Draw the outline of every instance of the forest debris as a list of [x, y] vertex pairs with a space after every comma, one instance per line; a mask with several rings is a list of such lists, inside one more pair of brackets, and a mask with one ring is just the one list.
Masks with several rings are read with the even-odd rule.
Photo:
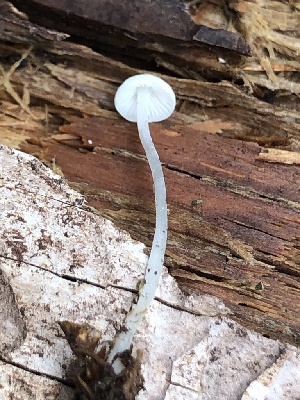
[[[140, 62], [145, 59], [150, 60], [186, 78], [209, 79], [225, 79], [238, 81], [242, 78], [246, 83], [251, 82], [253, 92], [259, 97], [263, 97], [261, 90], [279, 80], [275, 89], [290, 90], [286, 85], [288, 81], [295, 84], [295, 93], [300, 93], [297, 85], [297, 77], [276, 73], [272, 68], [273, 64], [282, 64], [281, 70], [285, 71], [285, 67], [293, 61], [296, 70], [300, 68], [297, 56], [299, 52], [299, 22], [300, 11], [295, 2], [287, 2], [268, 0], [262, 3], [249, 0], [223, 2], [209, 1], [157, 0], [140, 5], [139, 0], [129, 1], [103, 0], [100, 6], [96, 1], [83, 2], [79, 0], [67, 4], [57, 0], [32, 0], [28, 1], [12, 0], [19, 9], [27, 13], [30, 20], [53, 29], [59, 29], [77, 37], [81, 37], [86, 43], [92, 38], [91, 46], [107, 49], [107, 48], [124, 55], [124, 48], [127, 57], [140, 57]], [[251, 80], [251, 65], [255, 70], [255, 79]], [[227, 61], [220, 64], [219, 59]], [[114, 11], [118, 7], [118, 14]], [[242, 75], [246, 70], [246, 77]]]
[[196, 33], [193, 38], [196, 41], [200, 41], [207, 44], [214, 46], [221, 47], [227, 49], [232, 50], [244, 55], [251, 55], [251, 49], [243, 37], [239, 34], [235, 32], [230, 32], [226, 30], [222, 29], [211, 29], [204, 26], [201, 26]]
[[132, 353], [132, 349], [117, 355], [124, 365], [124, 369], [118, 374], [115, 373], [111, 364], [106, 361], [111, 347], [111, 343], [101, 343], [101, 335], [99, 331], [88, 324], [77, 324], [67, 321], [61, 321], [59, 324], [64, 332], [69, 344], [77, 358], [76, 361], [81, 372], [76, 375], [76, 386], [78, 399], [99, 400], [113, 400], [117, 398], [125, 400], [134, 400], [139, 391], [143, 388], [143, 379], [141, 373], [141, 351], [137, 350], [137, 358], [133, 357]]
[[264, 161], [272, 163], [294, 164], [300, 164], [300, 153], [298, 152], [293, 152], [279, 149], [275, 149], [269, 148], [271, 149], [266, 149], [261, 151], [258, 156], [257, 159], [261, 161]]
[[0, 88], [2, 84], [5, 88], [5, 89], [12, 97], [16, 102], [18, 104], [29, 114], [35, 119], [35, 118], [31, 111], [29, 106], [30, 102], [30, 98], [28, 90], [27, 84], [24, 85], [22, 99], [14, 89], [12, 85], [10, 80], [11, 76], [21, 64], [29, 55], [33, 48], [31, 45], [14, 64], [10, 67], [9, 71], [5, 71], [2, 65], [0, 63], [0, 70], [2, 74], [2, 78], [0, 80]]
[[224, 131], [228, 130], [232, 130], [234, 127], [234, 123], [230, 121], [222, 121], [222, 120], [217, 118], [217, 119], [202, 121], [196, 121], [191, 123], [190, 126], [194, 129], [199, 129], [200, 131], [204, 131], [210, 133], [221, 133]]

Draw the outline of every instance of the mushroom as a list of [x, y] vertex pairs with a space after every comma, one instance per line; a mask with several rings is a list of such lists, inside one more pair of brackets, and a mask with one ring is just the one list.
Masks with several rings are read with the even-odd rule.
[[139, 292], [139, 297], [137, 302], [127, 316], [122, 331], [117, 337], [107, 360], [113, 363], [115, 371], [119, 371], [123, 369], [121, 363], [117, 358], [118, 354], [130, 349], [133, 337], [155, 295], [162, 269], [167, 239], [167, 214], [166, 191], [165, 183], [161, 164], [150, 134], [149, 123], [161, 121], [168, 118], [173, 112], [175, 107], [176, 101], [175, 95], [170, 85], [160, 78], [149, 74], [139, 74], [131, 77], [124, 81], [117, 91], [115, 97], [115, 106], [117, 111], [127, 120], [133, 122], [137, 122], [138, 132], [148, 160], [152, 175], [154, 184], [156, 215], [156, 224], [154, 237], [151, 250], [146, 269], [143, 283], [140, 287]]

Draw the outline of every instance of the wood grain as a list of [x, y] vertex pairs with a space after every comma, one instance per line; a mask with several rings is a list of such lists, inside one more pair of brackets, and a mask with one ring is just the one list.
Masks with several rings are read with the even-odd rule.
[[[2, 115], [0, 134], [1, 142], [21, 149], [37, 156], [64, 176], [88, 198], [88, 204], [126, 230], [135, 238], [150, 246], [154, 225], [154, 208], [151, 178], [134, 124], [122, 120], [114, 110], [113, 98], [118, 85], [128, 76], [146, 71], [158, 74], [171, 84], [177, 96], [177, 112], [167, 121], [150, 127], [164, 167], [168, 194], [170, 225], [166, 265], [185, 291], [208, 293], [222, 298], [230, 308], [234, 319], [266, 335], [299, 345], [300, 335], [299, 299], [300, 291], [299, 244], [299, 165], [293, 162], [299, 150], [298, 88], [294, 72], [299, 70], [298, 60], [290, 61], [297, 51], [295, 40], [298, 34], [294, 18], [300, 11], [291, 4], [276, 2], [276, 12], [291, 14], [293, 35], [277, 36], [277, 27], [266, 3], [259, 14], [251, 13], [251, 2], [242, 1], [233, 3], [254, 56], [246, 59], [227, 49], [199, 45], [185, 46], [179, 41], [154, 40], [151, 36], [143, 43], [119, 32], [111, 38], [109, 51], [101, 33], [97, 39], [102, 51], [91, 50], [95, 43], [84, 31], [85, 45], [74, 37], [65, 42], [60, 32], [32, 29], [37, 25], [12, 11], [0, 14], [2, 26], [0, 30], [1, 82], [0, 98]], [[195, 10], [193, 21], [197, 24], [205, 17], [220, 15], [227, 21], [228, 11], [216, 3], [209, 14]], [[284, 162], [278, 158], [272, 162], [264, 156], [267, 147], [286, 152]], [[267, 24], [269, 32], [263, 34], [254, 14]], [[6, 27], [12, 24], [18, 33], [8, 40]], [[126, 45], [121, 51], [116, 37]], [[269, 57], [265, 56], [266, 47], [270, 52]], [[224, 57], [225, 63], [218, 58]]]
[[[193, 123], [179, 128], [171, 119], [165, 124], [153, 124], [151, 130], [164, 166], [168, 195], [170, 226], [166, 263], [171, 273], [188, 293], [200, 291], [221, 297], [232, 310], [237, 320], [247, 326], [274, 337], [280, 337], [293, 343], [299, 343], [300, 310], [298, 304], [300, 284], [299, 245], [299, 166], [263, 163], [257, 159], [261, 148], [256, 144], [221, 138], [220, 136], [193, 128]], [[78, 137], [70, 144], [60, 135], [58, 142], [52, 141], [44, 147], [41, 154], [42, 158], [49, 161], [54, 157], [67, 179], [87, 197], [89, 204], [98, 209], [102, 215], [112, 218], [118, 225], [127, 230], [137, 239], [150, 245], [154, 228], [154, 215], [151, 177], [143, 153], [134, 124], [115, 119], [101, 118], [87, 118], [62, 127], [61, 131], [70, 137]]]

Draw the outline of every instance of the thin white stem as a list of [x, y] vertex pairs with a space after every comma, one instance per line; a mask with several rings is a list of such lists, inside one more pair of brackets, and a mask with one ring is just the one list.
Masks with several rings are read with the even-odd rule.
[[[148, 107], [144, 106], [148, 103], [149, 89], [146, 87], [141, 87], [137, 89], [137, 122], [140, 139], [144, 148], [152, 174], [154, 185], [156, 212], [156, 224], [154, 237], [150, 254], [145, 274], [145, 282], [139, 292], [139, 297], [137, 302], [127, 316], [124, 325], [123, 331], [119, 334], [109, 355], [108, 360], [110, 363], [117, 354], [129, 349], [134, 335], [154, 298], [161, 274], [163, 265], [167, 239], [167, 213], [166, 190], [162, 167], [151, 137], [148, 123], [149, 115]], [[115, 371], [123, 368], [118, 360], [114, 364]]]

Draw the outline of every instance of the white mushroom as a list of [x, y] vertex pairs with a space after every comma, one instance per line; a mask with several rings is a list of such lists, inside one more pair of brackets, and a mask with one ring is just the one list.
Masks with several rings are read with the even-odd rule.
[[[154, 184], [156, 213], [156, 224], [154, 237], [145, 275], [144, 283], [139, 290], [139, 297], [137, 303], [127, 315], [122, 332], [117, 337], [113, 347], [109, 355], [108, 361], [111, 363], [116, 355], [130, 348], [133, 337], [150, 304], [154, 298], [161, 274], [166, 246], [167, 236], [167, 214], [166, 191], [162, 167], [151, 137], [148, 123], [161, 121], [169, 117], [174, 110], [176, 102], [175, 94], [170, 86], [160, 78], [149, 74], [142, 74], [128, 78], [118, 89], [115, 96], [115, 106], [118, 112], [126, 119], [132, 122], [137, 122], [140, 139], [144, 148], [152, 174]], [[114, 370], [121, 370], [122, 366], [119, 360], [114, 361]]]

